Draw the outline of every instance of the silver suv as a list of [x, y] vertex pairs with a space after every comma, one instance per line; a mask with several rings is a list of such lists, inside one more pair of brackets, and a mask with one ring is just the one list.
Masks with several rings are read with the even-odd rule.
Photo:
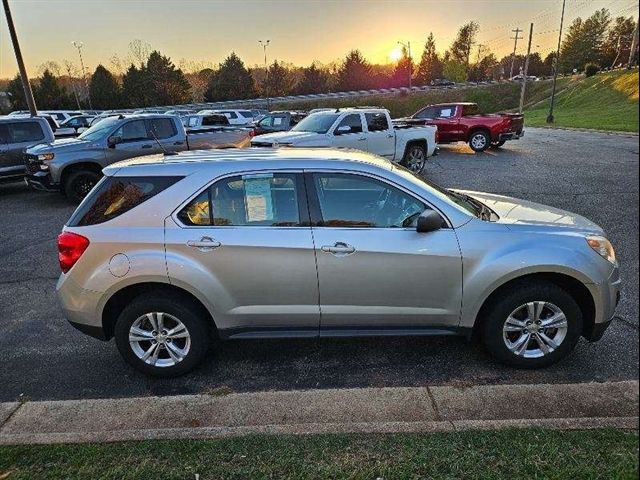
[[620, 276], [614, 250], [600, 227], [580, 216], [541, 205], [497, 195], [445, 190], [382, 158], [356, 151], [321, 149], [243, 149], [184, 153], [165, 157], [141, 157], [106, 167], [105, 176], [70, 218], [58, 240], [61, 275], [56, 289], [68, 320], [81, 331], [104, 340], [114, 337], [122, 356], [134, 367], [151, 375], [170, 376], [185, 373], [202, 361], [213, 337], [229, 339], [412, 335], [477, 335], [496, 358], [510, 365], [528, 368], [545, 367], [568, 355], [581, 336], [598, 341], [608, 326], [619, 299]]

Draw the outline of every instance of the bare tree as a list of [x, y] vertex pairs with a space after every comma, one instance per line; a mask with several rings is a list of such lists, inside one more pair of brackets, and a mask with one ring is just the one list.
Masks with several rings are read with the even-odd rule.
[[59, 62], [49, 60], [44, 62], [38, 66], [38, 72], [40, 77], [47, 70], [53, 74], [54, 76], [59, 77], [62, 71]]
[[129, 55], [131, 63], [139, 65], [145, 65], [148, 60], [153, 50], [152, 46], [148, 43], [139, 39], [136, 39], [129, 43]]

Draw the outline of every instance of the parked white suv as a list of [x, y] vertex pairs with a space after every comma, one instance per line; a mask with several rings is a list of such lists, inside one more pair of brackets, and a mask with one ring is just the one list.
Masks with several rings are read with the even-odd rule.
[[581, 336], [597, 341], [608, 326], [619, 298], [620, 281], [615, 253], [601, 228], [583, 217], [542, 205], [491, 194], [453, 192], [430, 183], [387, 160], [360, 152], [324, 149], [236, 149], [137, 158], [107, 166], [104, 177], [71, 217], [57, 241], [62, 272], [56, 287], [65, 315], [79, 329], [102, 340], [114, 337], [122, 356], [134, 367], [149, 374], [167, 376], [187, 372], [204, 358], [212, 335], [225, 339], [416, 335], [478, 335], [492, 354], [509, 365], [531, 368], [547, 366], [569, 354]]
[[230, 125], [248, 125], [254, 121], [254, 113], [250, 110], [202, 110], [197, 113], [203, 115], [221, 114], [225, 115], [228, 120]]

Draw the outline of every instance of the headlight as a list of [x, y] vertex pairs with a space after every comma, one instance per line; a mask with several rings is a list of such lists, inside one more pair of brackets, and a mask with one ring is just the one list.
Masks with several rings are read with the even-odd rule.
[[42, 154], [39, 154], [37, 158], [38, 158], [39, 161], [49, 161], [54, 159], [54, 153], [46, 153]]
[[585, 238], [589, 246], [601, 256], [607, 260], [611, 263], [617, 266], [617, 263], [615, 251], [610, 241], [606, 238], [602, 236], [592, 235]]

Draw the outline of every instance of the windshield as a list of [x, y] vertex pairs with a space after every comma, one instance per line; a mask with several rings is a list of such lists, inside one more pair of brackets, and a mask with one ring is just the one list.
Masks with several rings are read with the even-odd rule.
[[401, 165], [394, 164], [393, 168], [410, 175], [414, 179], [426, 186], [431, 190], [437, 192], [469, 213], [480, 219], [490, 221], [495, 213], [485, 205], [479, 201], [467, 195], [446, 189], [424, 178]]
[[120, 119], [117, 116], [112, 118], [107, 118], [94, 125], [82, 133], [78, 138], [83, 140], [92, 141], [96, 141], [101, 139], [105, 137], [107, 133], [117, 125]]
[[321, 134], [326, 134], [340, 115], [339, 113], [318, 113], [310, 115], [301, 121], [294, 127], [291, 129], [292, 131], [307, 132], [311, 132]]

